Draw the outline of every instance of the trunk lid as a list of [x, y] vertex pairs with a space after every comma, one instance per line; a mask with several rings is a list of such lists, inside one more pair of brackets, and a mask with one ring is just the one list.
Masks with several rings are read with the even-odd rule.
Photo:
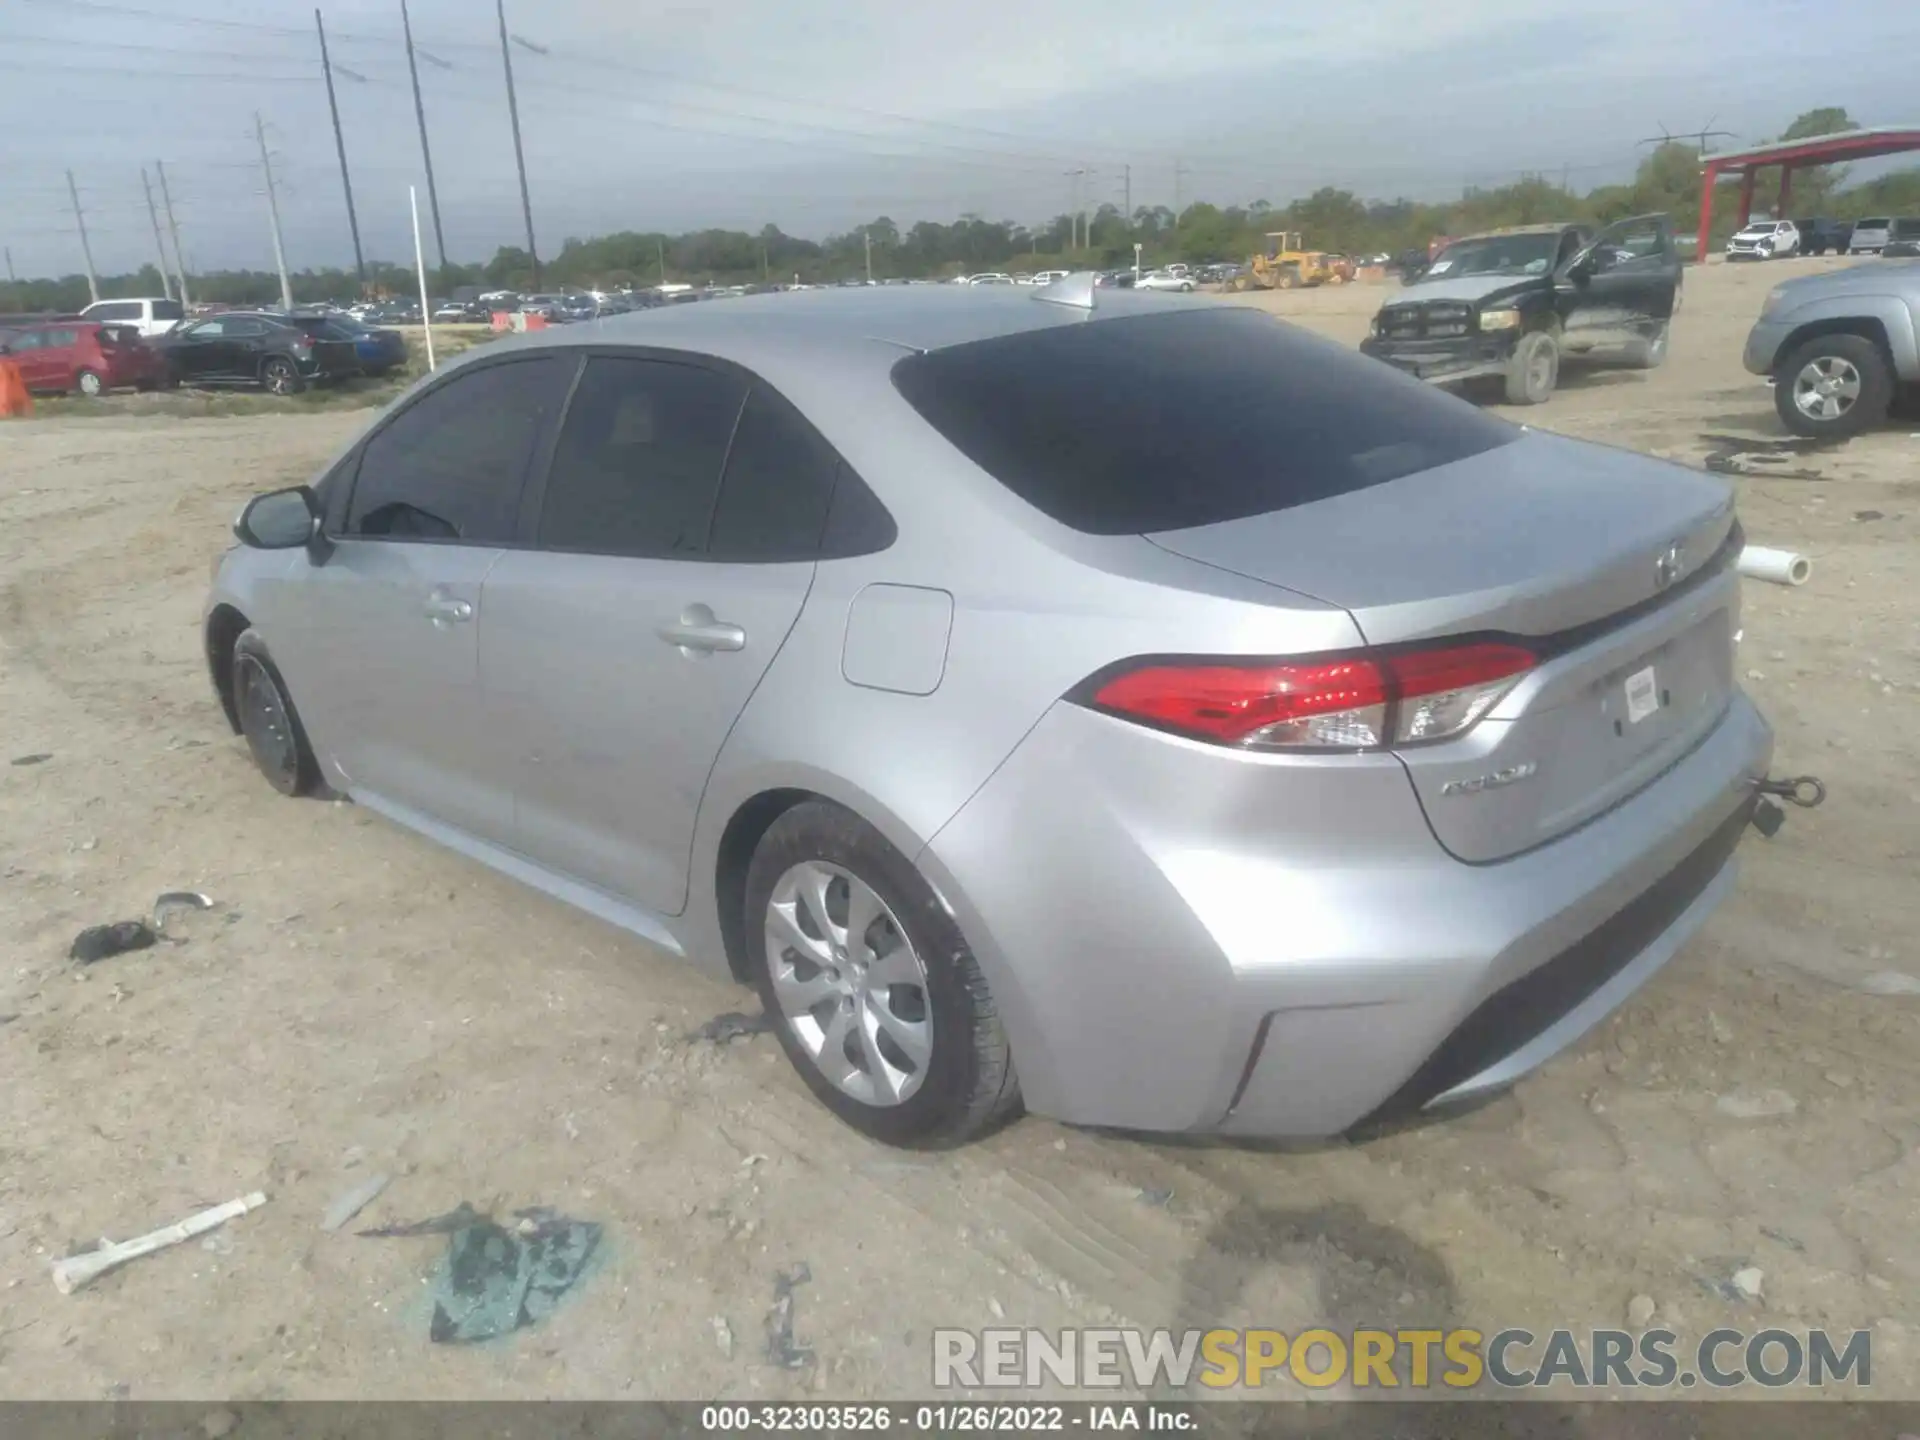
[[1498, 633], [1531, 642], [1542, 660], [1473, 730], [1456, 740], [1399, 750], [1438, 840], [1463, 861], [1492, 862], [1548, 841], [1626, 799], [1679, 759], [1716, 724], [1731, 696], [1738, 593], [1733, 561], [1738, 539], [1730, 491], [1715, 479], [1628, 452], [1529, 432], [1519, 440], [1460, 462], [1296, 508], [1233, 522], [1147, 537], [1176, 554], [1343, 606], [1375, 647]]

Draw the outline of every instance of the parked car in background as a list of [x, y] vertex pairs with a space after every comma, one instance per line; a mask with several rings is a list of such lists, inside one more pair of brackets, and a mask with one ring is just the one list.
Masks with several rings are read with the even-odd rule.
[[972, 286], [989, 285], [1011, 285], [1015, 282], [1009, 274], [1001, 272], [985, 272], [967, 276], [965, 283]]
[[1728, 259], [1750, 259], [1763, 260], [1788, 257], [1797, 254], [1800, 248], [1800, 236], [1796, 224], [1789, 220], [1767, 220], [1748, 223], [1730, 237], [1725, 248]]
[[1878, 216], [1855, 219], [1849, 240], [1848, 254], [1879, 254], [1888, 242], [1894, 221], [1892, 217]]
[[1770, 291], [1746, 342], [1742, 362], [1750, 373], [1766, 376], [1772, 384], [1776, 410], [1783, 424], [1800, 436], [1844, 439], [1884, 422], [1898, 391], [1920, 391], [1920, 264], [1852, 266], [1788, 281]]
[[142, 297], [98, 301], [85, 307], [79, 317], [91, 321], [131, 327], [141, 336], [150, 338], [165, 334], [186, 319], [186, 311], [180, 302], [167, 298]]
[[1096, 277], [1096, 287], [1133, 289], [1135, 283], [1135, 276], [1131, 270], [1118, 270], [1099, 273]]
[[1195, 279], [1189, 275], [1177, 274], [1170, 269], [1156, 269], [1142, 274], [1135, 283], [1135, 288], [1141, 290], [1189, 293], [1195, 289]]
[[1920, 219], [1898, 218], [1893, 220], [1888, 233], [1888, 239], [1881, 252], [1882, 258], [1912, 258], [1920, 255]]
[[561, 296], [553, 294], [536, 294], [522, 298], [518, 307], [519, 313], [538, 316], [550, 320], [556, 319], [561, 303]]
[[437, 323], [472, 323], [489, 319], [491, 312], [477, 301], [464, 302], [448, 300], [437, 303], [432, 312], [432, 319]]
[[579, 323], [596, 319], [600, 312], [599, 304], [592, 295], [571, 294], [562, 297], [555, 310], [554, 318], [566, 323]]
[[347, 339], [353, 342], [360, 372], [377, 379], [405, 366], [409, 357], [405, 337], [395, 329], [372, 327], [350, 315], [327, 315], [296, 313], [291, 319], [315, 339]]
[[1572, 357], [1649, 370], [1663, 363], [1682, 282], [1681, 260], [1664, 214], [1625, 219], [1595, 234], [1584, 225], [1568, 223], [1520, 227], [1454, 240], [1379, 310], [1361, 351], [1424, 380], [1445, 384], [1484, 378], [1502, 380], [1507, 401], [1515, 405], [1543, 403], [1556, 389], [1563, 360]]
[[360, 373], [356, 342], [343, 334], [312, 335], [291, 317], [263, 312], [230, 312], [184, 325], [155, 341], [174, 377], [199, 386], [256, 385], [276, 395], [292, 395], [317, 382], [345, 378]]
[[1820, 217], [1799, 219], [1795, 222], [1801, 238], [1801, 254], [1816, 256], [1832, 253], [1843, 255], [1848, 252], [1854, 222]]
[[68, 393], [96, 398], [116, 388], [154, 389], [167, 381], [167, 370], [161, 358], [134, 325], [70, 319], [0, 328], [0, 350], [15, 363], [28, 390], [41, 393]]
[[[268, 783], [289, 795], [325, 784], [379, 814], [757, 989], [771, 1028], [812, 1093], [863, 1134], [900, 1145], [956, 1144], [1027, 1108], [1079, 1126], [1327, 1137], [1499, 1093], [1601, 1024], [1662, 970], [1729, 895], [1773, 747], [1769, 726], [1735, 680], [1742, 535], [1722, 479], [1621, 449], [1513, 426], [1263, 313], [1198, 297], [1109, 295], [1091, 312], [1006, 288], [974, 296], [937, 288], [751, 298], [493, 344], [454, 360], [390, 408], [315, 483], [252, 499], [212, 580], [202, 632], [213, 692]], [[640, 1026], [636, 1009], [599, 1017], [610, 1034]], [[539, 985], [541, 956], [527, 952], [521, 987]]]

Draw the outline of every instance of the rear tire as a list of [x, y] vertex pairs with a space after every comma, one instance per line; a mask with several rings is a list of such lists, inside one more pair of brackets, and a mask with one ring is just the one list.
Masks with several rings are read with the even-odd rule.
[[1556, 388], [1560, 365], [1560, 350], [1554, 336], [1546, 331], [1535, 331], [1521, 338], [1509, 363], [1505, 379], [1505, 399], [1511, 405], [1533, 405], [1545, 402]]
[[[956, 922], [912, 863], [864, 820], [832, 802], [813, 799], [783, 813], [762, 837], [748, 869], [743, 926], [755, 982], [787, 1057], [818, 1099], [845, 1122], [874, 1139], [904, 1148], [944, 1148], [964, 1143], [1018, 1113], [1021, 1098], [1009, 1047], [986, 982]], [[872, 917], [857, 937], [847, 933], [856, 903]]]
[[290, 797], [307, 794], [320, 783], [319, 766], [286, 686], [257, 631], [248, 628], [236, 639], [233, 650], [231, 683], [235, 710], [255, 765], [277, 792]]
[[1777, 368], [1774, 389], [1775, 408], [1783, 424], [1796, 434], [1812, 438], [1841, 439], [1857, 435], [1886, 421], [1893, 395], [1893, 375], [1887, 359], [1871, 341], [1855, 334], [1837, 333], [1817, 337], [1794, 349]]
[[74, 389], [76, 394], [91, 399], [101, 398], [106, 392], [107, 387], [103, 377], [97, 372], [87, 368], [82, 368], [75, 374]]
[[291, 361], [279, 356], [271, 356], [262, 363], [260, 374], [262, 387], [269, 393], [280, 396], [289, 396], [299, 393], [305, 386], [304, 379]]

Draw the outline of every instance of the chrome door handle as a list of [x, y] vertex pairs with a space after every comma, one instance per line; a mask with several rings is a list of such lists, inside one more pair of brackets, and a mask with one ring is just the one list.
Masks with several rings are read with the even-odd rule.
[[746, 642], [745, 630], [737, 625], [717, 620], [708, 606], [696, 604], [686, 608], [677, 622], [660, 626], [656, 632], [661, 640], [687, 650], [705, 652], [742, 650]]
[[429, 598], [425, 606], [425, 614], [436, 623], [463, 622], [472, 619], [473, 609], [471, 602], [443, 596], [434, 596]]

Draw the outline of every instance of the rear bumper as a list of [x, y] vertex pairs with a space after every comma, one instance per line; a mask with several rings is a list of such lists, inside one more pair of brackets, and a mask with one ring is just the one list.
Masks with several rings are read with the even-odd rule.
[[[1392, 757], [1352, 756], [1225, 765], [1187, 744], [1061, 704], [918, 858], [968, 934], [997, 999], [1030, 1109], [1070, 1122], [1138, 1130], [1325, 1137], [1504, 1087], [1555, 1055], [1621, 1004], [1680, 949], [1734, 884], [1733, 853], [1772, 753], [1772, 732], [1748, 700], [1737, 692], [1719, 722], [1677, 765], [1626, 802], [1560, 839], [1502, 863], [1469, 866], [1445, 854], [1427, 827], [1405, 773]], [[1218, 769], [1241, 772], [1217, 787], [1201, 778]]]
[[1398, 341], [1370, 335], [1360, 343], [1361, 352], [1425, 381], [1443, 383], [1505, 373], [1517, 343], [1518, 332], [1507, 331], [1484, 335], [1477, 333], [1442, 340]]

